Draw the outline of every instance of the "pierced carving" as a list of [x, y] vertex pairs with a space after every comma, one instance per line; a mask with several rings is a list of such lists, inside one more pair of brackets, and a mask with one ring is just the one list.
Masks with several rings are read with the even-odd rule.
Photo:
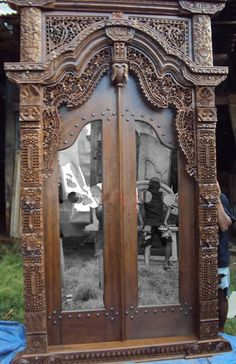
[[27, 7], [21, 9], [21, 62], [39, 62], [41, 57], [41, 10], [37, 8], [25, 8]]
[[169, 46], [173, 47], [173, 48], [177, 49], [187, 55], [189, 54], [189, 20], [177, 20], [157, 18], [148, 17], [131, 17], [128, 19], [134, 19], [141, 24], [145, 24], [145, 26], [150, 27], [168, 42]]
[[107, 18], [108, 17], [95, 16], [97, 17], [89, 16], [57, 16], [46, 16], [46, 34], [47, 50], [47, 54], [48, 54], [65, 45], [70, 43], [75, 37], [90, 26]]
[[217, 248], [213, 248], [211, 249], [207, 249], [200, 252], [199, 272], [200, 278], [200, 302], [201, 300], [210, 299], [216, 299], [217, 297], [218, 278], [217, 271]]
[[200, 224], [202, 227], [206, 225], [216, 225], [217, 223], [217, 210], [215, 205], [210, 203], [210, 207], [207, 202], [206, 200], [206, 203], [204, 203], [200, 205], [199, 214], [199, 220]]
[[183, 9], [188, 11], [192, 13], [205, 14], [212, 14], [212, 15], [224, 9], [225, 5], [222, 1], [215, 4], [209, 2], [189, 1], [184, 1], [180, 0], [179, 3], [182, 8]]
[[76, 107], [84, 103], [90, 96], [104, 73], [107, 72], [111, 62], [111, 55], [110, 48], [106, 48], [98, 52], [88, 63], [83, 73], [80, 75], [70, 72], [66, 73], [61, 81], [55, 85], [46, 87], [44, 91], [44, 96], [45, 108], [43, 113], [44, 125], [43, 130], [44, 140], [43, 144], [44, 156], [44, 174], [48, 177], [51, 173], [51, 161], [56, 152], [58, 146], [61, 127], [61, 121], [57, 110], [61, 104], [65, 104], [68, 107]]
[[172, 104], [177, 108], [176, 123], [179, 143], [187, 159], [187, 164], [186, 169], [190, 175], [196, 175], [195, 145], [194, 138], [193, 116], [192, 109], [192, 90], [189, 88], [181, 86], [176, 83], [171, 75], [167, 75], [163, 77], [160, 77], [156, 68], [149, 58], [140, 51], [131, 47], [128, 47], [127, 52], [127, 56], [130, 67], [130, 69], [136, 73], [145, 96], [154, 106], [165, 108]]
[[215, 140], [215, 130], [207, 129], [201, 129], [197, 131], [198, 137], [198, 157], [199, 163], [198, 174], [198, 178], [200, 183], [214, 183], [216, 174], [216, 164], [215, 147], [216, 149]]
[[193, 17], [193, 27], [194, 49], [194, 60], [196, 64], [203, 66], [213, 66], [212, 42], [211, 29], [211, 21], [208, 15], [197, 15]]
[[199, 191], [201, 198], [202, 196], [203, 202], [204, 202], [208, 204], [208, 207], [213, 207], [213, 203], [217, 203], [219, 194], [217, 185], [214, 183], [204, 184], [200, 183], [199, 186]]

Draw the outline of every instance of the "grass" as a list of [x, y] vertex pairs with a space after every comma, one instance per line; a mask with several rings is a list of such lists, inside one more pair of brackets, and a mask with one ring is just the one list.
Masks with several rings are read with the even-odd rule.
[[0, 306], [0, 320], [9, 320], [13, 321], [24, 322], [24, 315], [23, 292], [23, 277], [22, 258], [20, 252], [20, 242], [10, 242], [0, 241]]
[[[10, 320], [24, 323], [23, 283], [23, 274], [22, 259], [20, 251], [20, 242], [5, 242], [0, 240], [0, 320]], [[88, 308], [88, 303], [91, 299], [91, 307], [103, 307], [103, 300], [102, 293], [98, 288], [97, 266], [91, 267], [94, 263], [90, 256], [89, 265], [84, 273], [87, 278], [87, 281], [83, 280], [83, 287], [69, 287], [68, 283], [73, 284], [73, 277], [77, 276], [74, 271], [73, 267], [67, 268], [66, 281], [66, 285], [69, 291], [74, 293], [76, 298], [74, 304], [78, 307], [79, 305], [81, 309]], [[236, 318], [227, 319], [225, 326], [225, 333], [236, 336]], [[236, 264], [231, 264], [231, 291], [236, 291]], [[143, 280], [147, 279], [146, 274], [141, 266], [139, 269], [139, 283], [142, 287]], [[71, 254], [74, 259], [73, 266], [78, 266], [77, 256]], [[96, 280], [89, 281], [89, 272], [96, 276]], [[150, 304], [155, 302], [147, 302], [141, 297], [139, 297], [141, 304]], [[164, 296], [169, 302], [168, 292], [164, 292]], [[74, 309], [73, 305], [69, 304], [66, 309]], [[86, 293], [88, 289], [90, 290], [89, 299], [87, 298]], [[150, 297], [150, 295], [146, 293], [144, 297]], [[236, 256], [232, 262], [236, 263]], [[177, 286], [171, 288], [176, 290], [177, 290]], [[145, 284], [146, 290], [149, 286]], [[83, 292], [83, 297], [81, 298], [81, 292]], [[64, 288], [64, 295], [67, 293]], [[96, 283], [96, 287], [94, 287], [95, 281]], [[152, 300], [156, 300], [155, 296]]]

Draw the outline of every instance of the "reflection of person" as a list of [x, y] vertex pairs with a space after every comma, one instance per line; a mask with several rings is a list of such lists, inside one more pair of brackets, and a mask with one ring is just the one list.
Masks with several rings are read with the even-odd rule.
[[164, 211], [163, 196], [160, 190], [160, 183], [158, 179], [154, 177], [150, 179], [148, 188], [144, 204], [145, 215], [143, 232], [144, 234], [144, 241], [143, 245], [145, 249], [144, 253], [146, 268], [149, 269], [150, 256], [151, 252], [151, 247], [156, 234], [159, 236], [163, 245], [165, 245], [165, 256], [164, 269], [171, 269], [170, 259], [172, 246], [172, 237], [167, 223], [170, 213], [170, 207], [167, 207], [166, 215], [164, 218]]
[[220, 282], [219, 283], [218, 297], [219, 299], [219, 330], [224, 332], [224, 325], [227, 317], [228, 307], [229, 288], [230, 280], [229, 263], [230, 259], [229, 248], [229, 237], [228, 232], [229, 228], [235, 220], [235, 217], [230, 207], [229, 202], [226, 195], [222, 194], [219, 187], [219, 198], [217, 206], [217, 210], [219, 231], [218, 259], [218, 273]]

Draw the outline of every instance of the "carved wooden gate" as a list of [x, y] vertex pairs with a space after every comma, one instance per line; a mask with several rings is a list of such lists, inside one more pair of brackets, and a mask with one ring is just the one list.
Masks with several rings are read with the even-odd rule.
[[[73, 1], [34, 0], [30, 1], [9, 0], [10, 4], [19, 7], [21, 14], [21, 62], [5, 66], [9, 78], [20, 86], [20, 113], [22, 160], [21, 195], [22, 217], [22, 250], [24, 259], [26, 324], [28, 344], [23, 363], [33, 361], [37, 355], [40, 363], [56, 362], [60, 363], [101, 362], [170, 356], [195, 356], [229, 350], [229, 344], [218, 336], [217, 259], [218, 232], [216, 214], [217, 187], [216, 182], [215, 141], [216, 112], [213, 89], [226, 77], [227, 69], [213, 66], [211, 40], [210, 16], [224, 8], [224, 1], [195, 2], [191, 1], [118, 1]], [[80, 186], [90, 196], [86, 183], [95, 184], [102, 182], [103, 198], [103, 234], [106, 248], [100, 250], [104, 264], [104, 288], [101, 306], [79, 309], [67, 309], [63, 304], [61, 280], [64, 273], [61, 268], [60, 222], [61, 218], [58, 195], [59, 168], [58, 158], [66, 159], [64, 150], [69, 152], [84, 132], [82, 143], [87, 143], [92, 159], [91, 176], [84, 177], [86, 166], [76, 171]], [[145, 303], [139, 295], [140, 285], [138, 256], [142, 261], [137, 246], [137, 217], [136, 196], [139, 192], [137, 187], [138, 161], [144, 160], [143, 164], [152, 162], [152, 167], [146, 170], [145, 179], [159, 173], [164, 193], [173, 182], [174, 170], [178, 169], [178, 183], [179, 221], [172, 229], [172, 238], [179, 236], [178, 259], [179, 288], [177, 302]], [[148, 147], [151, 139], [153, 147], [172, 161], [169, 168], [159, 168], [160, 160]], [[96, 225], [93, 214], [92, 224], [87, 224], [85, 230], [90, 231]], [[178, 159], [178, 166], [173, 169], [172, 162]], [[69, 165], [71, 179], [74, 169]], [[21, 363], [21, 357], [15, 361]], [[72, 348], [65, 345], [74, 344]]]

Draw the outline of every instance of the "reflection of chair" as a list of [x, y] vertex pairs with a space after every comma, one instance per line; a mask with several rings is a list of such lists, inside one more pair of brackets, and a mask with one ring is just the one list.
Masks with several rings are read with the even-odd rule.
[[[173, 192], [169, 186], [163, 183], [160, 183], [160, 191], [163, 192], [163, 201], [168, 211], [168, 208], [172, 209], [174, 206], [176, 209], [176, 200], [175, 196]], [[178, 227], [175, 225], [169, 225], [169, 229], [171, 233], [172, 239], [172, 247], [171, 252], [170, 261], [176, 261], [178, 260], [177, 247], [177, 239]], [[145, 191], [147, 191], [149, 184], [149, 180], [140, 180], [142, 181], [137, 181], [136, 185], [138, 190], [138, 198], [139, 202], [143, 203], [144, 202], [144, 198], [143, 196]], [[159, 256], [155, 258], [159, 260], [164, 260], [164, 256]], [[148, 264], [149, 267], [149, 261], [147, 264]]]

